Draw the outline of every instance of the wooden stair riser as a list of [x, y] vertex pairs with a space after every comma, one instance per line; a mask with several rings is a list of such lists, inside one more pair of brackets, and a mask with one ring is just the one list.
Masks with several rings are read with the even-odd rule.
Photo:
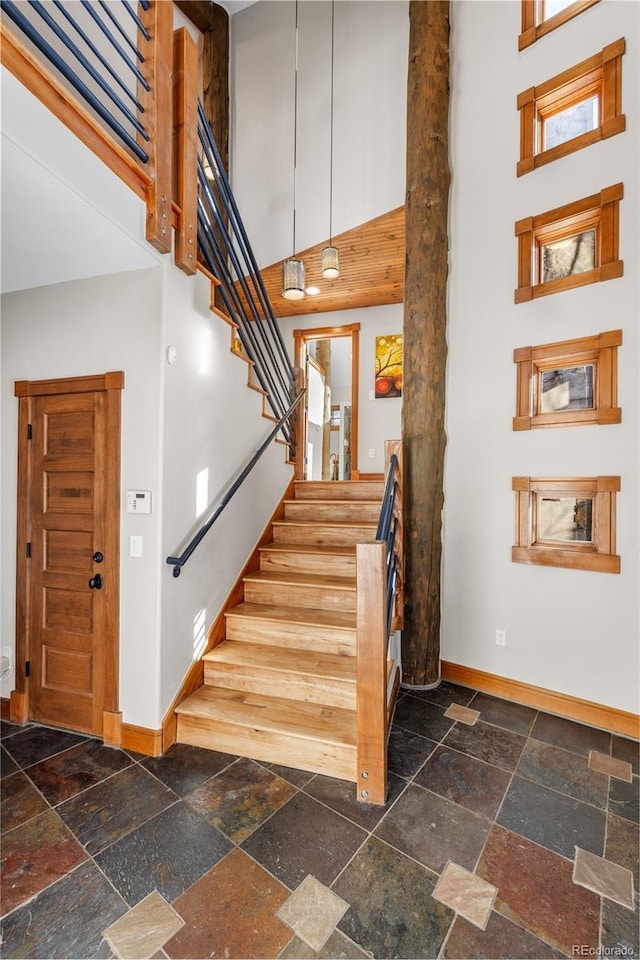
[[268, 763], [276, 763], [312, 772], [319, 772], [331, 777], [356, 782], [356, 758], [355, 747], [318, 742], [296, 736], [290, 733], [279, 734], [274, 732], [242, 727], [235, 724], [195, 717], [189, 717], [178, 715], [177, 742], [211, 749]]
[[356, 607], [356, 596], [355, 589], [337, 589], [331, 586], [288, 583], [283, 584], [269, 581], [254, 581], [247, 579], [244, 585], [244, 592], [245, 602], [269, 605], [279, 605], [330, 610], [341, 610], [355, 613]]
[[384, 481], [295, 481], [295, 496], [296, 500], [305, 499], [323, 499], [382, 500], [384, 493]]
[[377, 523], [379, 518], [381, 506], [380, 501], [338, 501], [324, 500], [314, 501], [310, 500], [300, 500], [286, 501], [284, 507], [284, 514], [285, 520], [306, 520], [310, 522], [320, 522], [324, 521], [349, 523], [358, 522], [368, 522]]
[[356, 709], [355, 682], [348, 682], [333, 678], [329, 679], [307, 676], [288, 671], [273, 669], [264, 669], [258, 672], [242, 665], [214, 662], [205, 662], [204, 678], [206, 683], [213, 686], [239, 690], [259, 694], [268, 695], [277, 690], [278, 696], [283, 698], [352, 710]]
[[375, 525], [342, 525], [333, 527], [327, 524], [301, 523], [289, 523], [282, 520], [273, 524], [273, 534], [275, 542], [284, 543], [299, 543], [325, 545], [338, 545], [351, 546], [361, 542], [374, 542], [376, 530]]
[[356, 577], [356, 563], [355, 552], [351, 555], [297, 551], [293, 545], [291, 550], [275, 550], [268, 547], [262, 549], [260, 553], [260, 569], [266, 572], [280, 571], [293, 573], [297, 572], [311, 574]]
[[290, 623], [284, 624], [278, 621], [259, 620], [236, 615], [232, 611], [226, 614], [226, 635], [227, 639], [257, 643], [271, 644], [288, 648], [296, 648], [343, 655], [355, 655], [355, 629], [335, 627], [320, 628], [313, 625]]

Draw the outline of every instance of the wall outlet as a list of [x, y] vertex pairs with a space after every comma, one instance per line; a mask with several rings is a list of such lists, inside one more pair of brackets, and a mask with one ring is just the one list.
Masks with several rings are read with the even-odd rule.
[[496, 629], [496, 645], [502, 646], [506, 646], [506, 631], [502, 629]]

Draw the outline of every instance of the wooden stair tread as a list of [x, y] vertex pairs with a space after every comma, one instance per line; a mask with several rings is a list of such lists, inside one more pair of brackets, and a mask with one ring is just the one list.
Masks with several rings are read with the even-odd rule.
[[355, 501], [362, 499], [382, 499], [384, 490], [384, 480], [378, 480], [366, 481], [362, 480], [352, 481], [306, 481], [295, 481], [296, 499], [332, 499], [337, 498]]
[[299, 505], [302, 503], [306, 506], [319, 506], [324, 507], [331, 505], [348, 507], [366, 505], [380, 506], [382, 498], [376, 497], [366, 499], [362, 498], [357, 500], [340, 498], [318, 498], [320, 499], [307, 498], [289, 499], [284, 501], [284, 505], [294, 504]]
[[355, 748], [356, 732], [355, 712], [340, 708], [221, 688], [205, 685], [178, 706], [176, 712], [182, 717], [195, 717], [273, 733], [282, 733], [311, 740]]
[[223, 662], [264, 670], [292, 671], [301, 676], [311, 676], [321, 679], [330, 679], [355, 682], [355, 657], [325, 653], [301, 649], [284, 648], [256, 643], [228, 640], [219, 644], [201, 658], [211, 664]]
[[264, 604], [242, 603], [226, 612], [225, 616], [237, 616], [273, 622], [283, 622], [301, 624], [314, 627], [334, 627], [351, 629], [355, 630], [356, 624], [356, 616], [355, 612], [337, 610], [327, 610], [303, 607], [273, 606]]
[[329, 557], [333, 555], [343, 557], [356, 557], [356, 549], [355, 545], [330, 545], [306, 543], [286, 543], [274, 541], [260, 547], [260, 552], [281, 552], [286, 553], [291, 552], [309, 554], [317, 554]]
[[244, 577], [244, 581], [284, 584], [290, 585], [294, 584], [311, 587], [315, 586], [331, 588], [340, 591], [356, 591], [356, 578], [347, 576], [332, 576], [320, 574], [304, 573], [291, 573], [284, 571], [267, 571], [259, 570]]
[[344, 520], [320, 520], [316, 521], [308, 519], [286, 519], [282, 520], [274, 521], [274, 526], [302, 526], [307, 527], [311, 526], [321, 528], [335, 529], [359, 527], [369, 530], [377, 530], [378, 521], [371, 521], [354, 519]]

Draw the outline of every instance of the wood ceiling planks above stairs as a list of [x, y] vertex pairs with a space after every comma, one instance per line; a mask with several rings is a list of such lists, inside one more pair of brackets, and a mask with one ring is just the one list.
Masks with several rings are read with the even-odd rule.
[[301, 481], [295, 483], [295, 500], [286, 501], [284, 519], [273, 524], [274, 540], [261, 548], [260, 570], [244, 578], [244, 602], [226, 612], [226, 639], [205, 655], [205, 685], [177, 707], [177, 741], [356, 781], [356, 691], [355, 672], [356, 624], [355, 543], [374, 540], [383, 489], [382, 481], [323, 482]]
[[282, 298], [282, 260], [263, 269], [261, 273], [276, 316], [283, 317], [319, 313], [402, 302], [404, 289], [405, 247], [405, 208], [402, 206], [333, 238], [333, 242], [340, 250], [340, 276], [334, 280], [323, 279], [321, 269], [321, 252], [329, 239], [297, 254], [305, 263], [307, 286], [316, 286], [321, 289], [319, 295], [309, 295], [299, 302]]

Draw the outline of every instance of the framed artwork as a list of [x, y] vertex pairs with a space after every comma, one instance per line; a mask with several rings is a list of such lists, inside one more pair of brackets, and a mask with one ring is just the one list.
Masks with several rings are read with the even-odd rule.
[[376, 337], [375, 352], [375, 399], [402, 397], [403, 334], [398, 334]]

